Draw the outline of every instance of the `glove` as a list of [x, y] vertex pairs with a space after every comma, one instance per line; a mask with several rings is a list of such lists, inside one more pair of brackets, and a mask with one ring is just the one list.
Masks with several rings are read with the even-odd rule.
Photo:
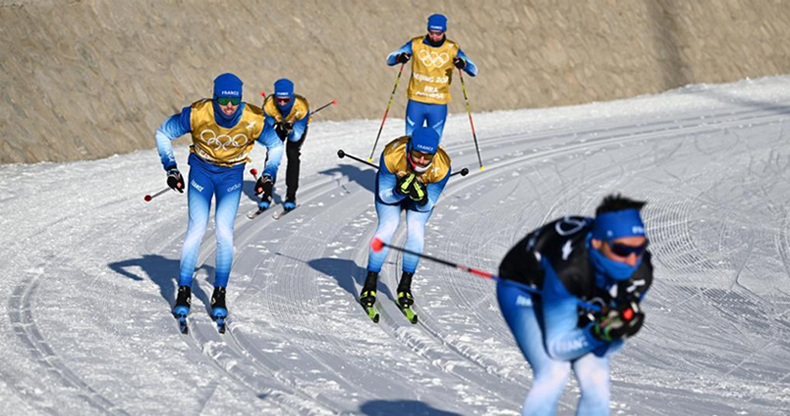
[[403, 64], [409, 61], [411, 56], [411, 55], [407, 53], [402, 53], [398, 55], [397, 56], [397, 63], [399, 63]]
[[393, 191], [395, 194], [405, 196], [409, 195], [411, 191], [412, 183], [416, 182], [416, 176], [412, 173], [400, 177], [397, 181], [396, 185]]
[[275, 123], [274, 128], [276, 133], [280, 139], [284, 141], [293, 131], [293, 126], [291, 123], [283, 122]]
[[428, 201], [427, 195], [427, 191], [424, 184], [415, 179], [412, 183], [410, 190], [409, 197], [413, 201], [420, 206], [424, 206]]
[[466, 66], [466, 61], [463, 59], [458, 57], [454, 57], [456, 58], [453, 58], [453, 62], [456, 68], [463, 70]]
[[270, 176], [266, 175], [262, 175], [256, 180], [255, 193], [257, 195], [262, 194], [267, 195], [271, 195], [273, 188], [273, 182]]
[[180, 172], [175, 165], [167, 168], [167, 183], [170, 188], [181, 193], [185, 192], [184, 191], [184, 182], [183, 177]]
[[633, 336], [638, 332], [642, 325], [645, 317], [644, 313], [640, 310], [639, 305], [636, 301], [624, 302], [611, 309], [600, 314], [592, 325], [592, 333], [595, 338], [602, 341], [612, 341]]

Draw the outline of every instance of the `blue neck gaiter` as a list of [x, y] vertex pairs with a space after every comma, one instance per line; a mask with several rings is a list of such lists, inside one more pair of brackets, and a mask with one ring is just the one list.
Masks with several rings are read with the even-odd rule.
[[641, 256], [633, 267], [625, 263], [619, 262], [609, 259], [598, 250], [593, 248], [590, 243], [593, 234], [587, 236], [585, 243], [588, 250], [589, 258], [594, 267], [596, 274], [596, 286], [603, 288], [608, 288], [611, 284], [629, 279], [641, 264], [642, 259]]

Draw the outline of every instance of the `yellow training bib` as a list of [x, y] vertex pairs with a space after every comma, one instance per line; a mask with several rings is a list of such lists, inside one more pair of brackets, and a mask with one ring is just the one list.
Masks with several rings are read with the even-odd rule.
[[204, 99], [192, 104], [190, 122], [191, 122], [193, 143], [189, 150], [206, 161], [221, 166], [233, 166], [250, 161], [248, 155], [254, 144], [255, 138], [260, 136], [264, 124], [263, 111], [259, 108], [248, 103], [245, 104], [242, 115], [236, 125], [231, 128], [223, 128], [216, 123], [214, 110], [211, 99]]
[[[397, 176], [400, 177], [411, 172], [408, 168], [408, 162], [406, 159], [406, 149], [409, 138], [408, 136], [403, 136], [394, 140], [387, 145], [384, 150], [384, 162], [388, 170]], [[415, 173], [417, 178], [421, 183], [426, 184], [439, 182], [450, 172], [451, 160], [444, 150], [440, 146], [428, 170], [422, 173]]]
[[[309, 114], [309, 102], [302, 96], [295, 94], [294, 97], [294, 103], [289, 115], [287, 117], [283, 117], [280, 111], [277, 107], [274, 98], [274, 94], [267, 97], [264, 103], [264, 110], [265, 114], [275, 119], [276, 122], [280, 122], [284, 121], [292, 124], [297, 121], [304, 119]], [[308, 118], [308, 123], [311, 121]]]
[[453, 61], [460, 49], [458, 45], [446, 38], [441, 47], [432, 47], [424, 43], [425, 36], [412, 38], [412, 73], [407, 92], [408, 99], [415, 101], [432, 104], [448, 104], [451, 100], [450, 88], [454, 67]]

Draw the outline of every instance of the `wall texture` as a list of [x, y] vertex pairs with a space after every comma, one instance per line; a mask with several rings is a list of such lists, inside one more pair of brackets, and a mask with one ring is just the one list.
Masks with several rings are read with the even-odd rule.
[[[363, 0], [285, 1], [215, 0], [0, 0], [0, 162], [60, 161], [106, 157], [113, 154], [154, 147], [153, 131], [165, 118], [191, 102], [211, 94], [212, 79], [221, 72], [234, 71], [245, 81], [245, 100], [260, 104], [259, 90], [271, 91], [273, 81], [285, 75], [316, 106], [337, 98], [340, 104], [322, 114], [321, 119], [381, 118], [398, 70], [385, 66], [385, 56], [412, 37], [424, 33], [426, 16], [438, 11], [450, 17], [448, 37], [458, 42], [481, 69], [478, 78], [465, 77], [473, 111], [552, 106], [607, 100], [660, 91], [691, 83], [729, 81], [790, 72], [790, 2], [778, 0], [520, 0], [472, 1]], [[406, 71], [390, 114], [404, 116]], [[460, 86], [454, 85], [451, 112], [465, 112]]]

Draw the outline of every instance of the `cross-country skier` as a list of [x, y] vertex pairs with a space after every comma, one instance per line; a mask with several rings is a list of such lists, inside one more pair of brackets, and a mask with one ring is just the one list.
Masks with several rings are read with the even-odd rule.
[[[406, 212], [407, 234], [406, 248], [419, 253], [423, 251], [425, 226], [451, 174], [451, 160], [444, 150], [439, 147], [439, 136], [434, 129], [426, 127], [417, 127], [410, 136], [405, 136], [395, 139], [386, 146], [380, 158], [380, 166], [376, 180], [375, 205], [378, 218], [378, 226], [373, 237], [389, 244], [399, 224], [402, 210]], [[377, 278], [388, 253], [387, 247], [377, 252], [370, 249], [367, 270], [367, 278], [359, 298], [360, 304], [371, 309], [376, 299]], [[403, 308], [409, 307], [415, 302], [411, 290], [411, 282], [419, 261], [419, 257], [407, 254], [403, 257], [402, 274], [397, 291], [398, 304]]]
[[[597, 209], [595, 218], [568, 216], [553, 221], [531, 232], [508, 252], [500, 266], [501, 279], [496, 287], [500, 308], [522, 352], [533, 369], [533, 384], [523, 405], [522, 415], [554, 415], [562, 392], [572, 369], [579, 383], [581, 395], [576, 414], [593, 416], [608, 415], [610, 395], [609, 363], [611, 355], [624, 345], [625, 339], [635, 335], [643, 325], [644, 317], [640, 304], [652, 282], [653, 270], [644, 225], [639, 212], [646, 203], [615, 195], [606, 197]], [[581, 301], [601, 306], [601, 312], [588, 311], [579, 305]], [[533, 295], [519, 283], [540, 290], [541, 295]]]
[[434, 129], [441, 138], [447, 114], [447, 105], [451, 100], [450, 88], [454, 67], [466, 72], [471, 76], [476, 76], [478, 71], [476, 66], [464, 53], [458, 44], [446, 38], [447, 18], [439, 13], [428, 17], [427, 34], [412, 39], [387, 57], [387, 65], [392, 66], [405, 63], [412, 59], [411, 76], [407, 91], [408, 102], [406, 112], [406, 136], [411, 135], [414, 129], [426, 125]]
[[181, 255], [178, 293], [174, 314], [185, 317], [189, 312], [191, 300], [191, 286], [200, 244], [206, 231], [212, 198], [216, 196], [215, 214], [217, 245], [214, 286], [211, 298], [212, 315], [216, 318], [224, 318], [227, 314], [225, 295], [231, 267], [234, 247], [233, 243], [234, 223], [241, 196], [244, 168], [255, 141], [259, 139], [263, 130], [263, 112], [260, 108], [242, 101], [242, 82], [235, 74], [225, 73], [214, 79], [213, 99], [203, 99], [183, 108], [181, 112], [166, 119], [156, 132], [156, 141], [162, 164], [167, 174], [167, 183], [173, 189], [183, 193], [185, 182], [177, 166], [172, 150], [171, 141], [187, 133], [191, 134], [193, 143], [190, 148], [189, 164], [188, 193], [189, 221]]
[[267, 147], [267, 157], [264, 169], [256, 184], [256, 193], [262, 194], [259, 209], [268, 209], [272, 203], [272, 194], [283, 152], [283, 142], [286, 142], [286, 151], [288, 159], [286, 174], [287, 193], [283, 206], [284, 210], [289, 211], [296, 208], [296, 194], [299, 182], [300, 158], [300, 150], [306, 138], [310, 116], [309, 102], [300, 95], [294, 94], [294, 84], [290, 80], [282, 78], [274, 83], [274, 94], [267, 97], [264, 103], [265, 123], [262, 142]]

